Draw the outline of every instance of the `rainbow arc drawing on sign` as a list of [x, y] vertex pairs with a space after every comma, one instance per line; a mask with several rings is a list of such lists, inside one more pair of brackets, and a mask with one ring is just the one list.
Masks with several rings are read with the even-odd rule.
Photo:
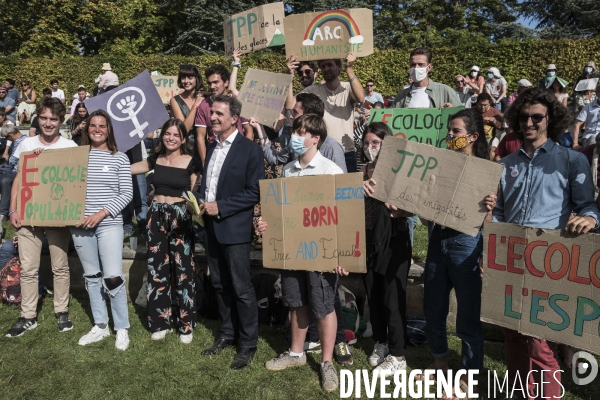
[[[302, 44], [305, 46], [310, 46], [314, 45], [316, 36], [323, 39], [323, 32], [321, 31], [321, 27], [329, 22], [334, 22], [341, 23], [347, 30], [350, 36], [349, 42], [353, 44], [362, 43], [364, 39], [361, 35], [358, 26], [351, 16], [346, 12], [342, 10], [333, 10], [324, 12], [315, 17], [309, 25], [306, 30]], [[325, 38], [329, 37], [334, 38], [341, 39], [340, 33], [342, 28], [340, 26], [336, 26], [332, 31], [328, 26], [324, 27]]]

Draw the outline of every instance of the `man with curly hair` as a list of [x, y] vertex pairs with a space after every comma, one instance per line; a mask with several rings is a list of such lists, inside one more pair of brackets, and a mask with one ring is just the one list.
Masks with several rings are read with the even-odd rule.
[[[505, 167], [498, 189], [497, 203], [493, 213], [494, 221], [511, 223], [538, 228], [561, 229], [577, 234], [583, 234], [598, 226], [600, 212], [594, 201], [594, 189], [590, 168], [584, 155], [560, 146], [556, 143], [560, 134], [564, 132], [570, 121], [566, 108], [549, 92], [538, 88], [527, 90], [519, 96], [504, 117], [522, 143], [521, 149], [499, 160]], [[562, 397], [561, 373], [557, 358], [557, 344], [552, 342], [523, 335], [513, 330], [505, 329], [505, 350], [510, 382], [514, 382], [518, 371], [523, 386], [522, 397], [527, 398], [537, 397], [535, 392], [541, 390], [545, 398]], [[527, 382], [530, 370], [532, 378]]]

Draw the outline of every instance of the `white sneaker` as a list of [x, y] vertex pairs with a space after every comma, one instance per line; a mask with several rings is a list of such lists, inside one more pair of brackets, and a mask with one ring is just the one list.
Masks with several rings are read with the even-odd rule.
[[118, 329], [116, 333], [116, 338], [115, 347], [120, 350], [124, 351], [128, 348], [130, 341], [128, 335], [128, 330], [126, 329]]
[[384, 362], [385, 357], [389, 354], [389, 348], [387, 343], [376, 343], [374, 347], [373, 351], [371, 355], [368, 359], [369, 365], [373, 367], [377, 367], [379, 365]]
[[151, 335], [151, 339], [154, 340], [163, 340], [168, 332], [171, 332], [171, 330], [160, 330], [162, 331], [155, 332]]
[[402, 370], [406, 370], [407, 366], [405, 356], [399, 361], [394, 355], [388, 355], [385, 359], [383, 363], [382, 363], [377, 367], [373, 370], [379, 372], [379, 376], [383, 376], [387, 377], [393, 375], [397, 371]]
[[193, 333], [191, 333], [184, 335], [180, 335], [180, 339], [181, 343], [188, 344], [189, 344], [192, 342], [193, 338]]
[[81, 337], [78, 343], [79, 345], [83, 346], [100, 341], [106, 337], [110, 336], [110, 332], [108, 326], [103, 329], [98, 326], [99, 325], [94, 325], [94, 326], [89, 333]]

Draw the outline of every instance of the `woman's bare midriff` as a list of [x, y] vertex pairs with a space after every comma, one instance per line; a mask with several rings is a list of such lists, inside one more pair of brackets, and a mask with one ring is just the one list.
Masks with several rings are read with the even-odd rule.
[[155, 201], [161, 203], [172, 204], [185, 201], [184, 198], [180, 197], [175, 197], [159, 195], [155, 195], [153, 199]]

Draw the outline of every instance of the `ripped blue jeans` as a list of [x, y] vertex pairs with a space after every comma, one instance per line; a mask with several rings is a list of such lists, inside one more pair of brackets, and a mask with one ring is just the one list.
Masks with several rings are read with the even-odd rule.
[[113, 320], [115, 330], [130, 328], [128, 316], [127, 297], [123, 272], [122, 252], [123, 244], [123, 225], [101, 225], [96, 228], [86, 230], [72, 227], [71, 232], [74, 244], [84, 270], [84, 277], [87, 291], [90, 297], [90, 304], [95, 324], [108, 323], [109, 318], [106, 303], [106, 294], [110, 300]]

